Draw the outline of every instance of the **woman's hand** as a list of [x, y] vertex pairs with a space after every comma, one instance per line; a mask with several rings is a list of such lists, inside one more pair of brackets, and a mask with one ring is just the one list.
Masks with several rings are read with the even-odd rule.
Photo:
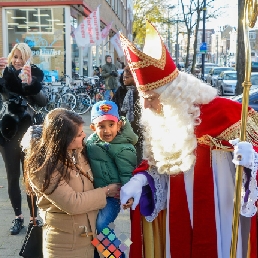
[[107, 192], [105, 192], [107, 197], [112, 197], [119, 198], [120, 196], [120, 194], [121, 184], [117, 184], [119, 183], [115, 184], [109, 184], [109, 185], [105, 187], [105, 191]]
[[27, 84], [30, 85], [32, 81], [31, 70], [31, 66], [29, 65], [25, 65], [23, 68], [24, 74], [26, 74], [27, 78]]
[[0, 60], [0, 74], [2, 74], [2, 70], [5, 69], [8, 64], [8, 62], [7, 58], [3, 57], [1, 57]]

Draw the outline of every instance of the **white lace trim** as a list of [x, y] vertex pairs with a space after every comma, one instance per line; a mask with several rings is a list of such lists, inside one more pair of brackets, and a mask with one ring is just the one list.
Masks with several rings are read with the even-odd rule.
[[153, 166], [149, 169], [148, 173], [153, 177], [156, 191], [154, 194], [155, 207], [153, 213], [149, 216], [147, 216], [145, 217], [148, 222], [152, 222], [157, 216], [160, 211], [165, 209], [167, 205], [167, 195], [168, 185], [167, 187], [168, 179], [168, 175], [164, 174], [160, 174], [157, 172], [157, 168], [154, 166]]
[[257, 207], [255, 205], [256, 200], [257, 202], [258, 196], [258, 189], [257, 184], [256, 177], [258, 166], [258, 155], [254, 150], [254, 155], [252, 164], [248, 168], [251, 169], [251, 176], [248, 190], [250, 191], [247, 202], [244, 202], [245, 193], [245, 189], [244, 184], [246, 183], [247, 179], [245, 172], [243, 172], [242, 186], [241, 193], [241, 205], [240, 214], [246, 217], [251, 217], [255, 215], [257, 211]]

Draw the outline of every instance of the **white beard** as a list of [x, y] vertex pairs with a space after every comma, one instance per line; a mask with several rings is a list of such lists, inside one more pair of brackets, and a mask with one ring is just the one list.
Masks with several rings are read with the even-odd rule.
[[[160, 115], [156, 114], [150, 110], [143, 110], [143, 117], [147, 119], [142, 120], [144, 127], [143, 158], [148, 160], [149, 164], [156, 166], [160, 174], [166, 173], [172, 175], [183, 171], [187, 171], [191, 168], [195, 161], [194, 151], [197, 145], [197, 141], [194, 132], [194, 126], [190, 116], [186, 119], [186, 114], [179, 113], [179, 110], [174, 112], [175, 116], [167, 116], [166, 114], [165, 107], [163, 107], [164, 115]], [[183, 114], [184, 120], [181, 119]]]
[[163, 114], [156, 114], [153, 110], [145, 109], [142, 110], [141, 124], [143, 125], [143, 134], [144, 138], [143, 145], [143, 158], [147, 160], [150, 165], [156, 166], [160, 174], [164, 174], [175, 175], [181, 172], [187, 172], [195, 163], [196, 158], [195, 154], [195, 150], [197, 146], [197, 140], [194, 132], [195, 126], [200, 124], [200, 111], [199, 104], [208, 104], [216, 95], [216, 90], [206, 84], [202, 83], [197, 79], [185, 74], [179, 74], [178, 78], [168, 85], [160, 96], [160, 101], [163, 107]]

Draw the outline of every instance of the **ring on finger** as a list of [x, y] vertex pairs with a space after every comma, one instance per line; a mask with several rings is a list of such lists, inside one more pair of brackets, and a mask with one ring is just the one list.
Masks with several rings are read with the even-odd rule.
[[241, 161], [242, 159], [242, 155], [238, 154], [236, 158], [237, 158], [238, 161]]

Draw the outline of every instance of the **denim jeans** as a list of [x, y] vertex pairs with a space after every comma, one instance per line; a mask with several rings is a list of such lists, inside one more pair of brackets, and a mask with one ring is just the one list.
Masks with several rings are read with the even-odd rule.
[[[112, 197], [108, 197], [107, 199], [107, 203], [105, 207], [103, 209], [99, 210], [96, 223], [97, 233], [98, 235], [104, 228], [108, 227], [109, 223], [114, 222], [118, 215], [120, 211], [120, 200]], [[97, 252], [95, 248], [94, 258], [99, 258], [98, 252]], [[119, 257], [124, 258], [125, 256], [125, 254], [123, 252], [122, 255]]]
[[116, 89], [112, 89], [110, 90], [105, 90], [104, 97], [105, 100], [111, 100], [111, 95], [110, 97], [111, 90], [113, 94], [116, 92]]
[[112, 197], [107, 197], [107, 203], [105, 207], [99, 211], [97, 218], [96, 225], [98, 235], [104, 228], [108, 227], [109, 223], [114, 222], [118, 215], [120, 211], [120, 200]]

